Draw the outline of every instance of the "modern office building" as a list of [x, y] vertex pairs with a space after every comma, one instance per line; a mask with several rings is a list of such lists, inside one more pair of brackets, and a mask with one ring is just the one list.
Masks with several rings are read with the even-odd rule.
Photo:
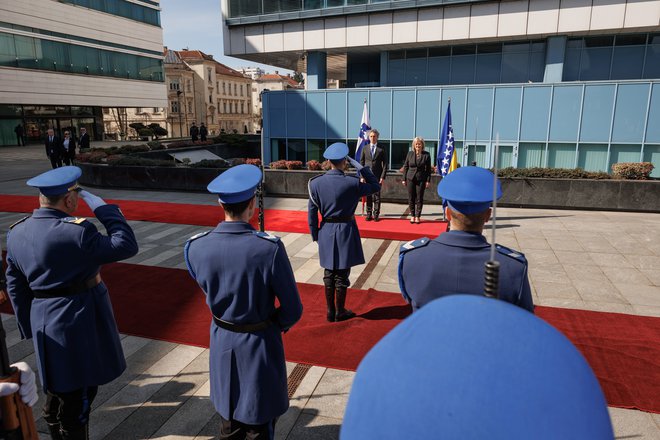
[[40, 141], [48, 128], [53, 127], [57, 132], [69, 127], [76, 133], [81, 126], [97, 140], [103, 137], [102, 107], [113, 108], [137, 107], [150, 108], [167, 106], [167, 96], [163, 75], [163, 35], [161, 26], [159, 0], [0, 0], [0, 145], [15, 145], [17, 141], [14, 131], [16, 125], [23, 124], [28, 141]]
[[[353, 147], [359, 128], [364, 99], [368, 102], [372, 126], [379, 129], [382, 143], [390, 145], [390, 168], [399, 169], [414, 136], [423, 136], [434, 156], [449, 97], [459, 160], [465, 165], [475, 161], [482, 166], [492, 166], [495, 140], [499, 133], [500, 144], [499, 161], [502, 166], [543, 166], [608, 171], [612, 162], [651, 161], [657, 166], [653, 176], [660, 175], [660, 0], [543, 0], [473, 1], [419, 0], [300, 0], [294, 1], [222, 0], [225, 54], [307, 73], [306, 91], [270, 92], [264, 95], [264, 135], [268, 144], [266, 161], [285, 158], [300, 160], [318, 159], [325, 146], [341, 139]], [[345, 82], [347, 89], [323, 90], [328, 78]]]

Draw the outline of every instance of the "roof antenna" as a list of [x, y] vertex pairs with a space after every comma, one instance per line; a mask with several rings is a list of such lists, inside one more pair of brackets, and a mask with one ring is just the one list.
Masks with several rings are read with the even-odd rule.
[[494, 153], [493, 182], [492, 218], [492, 228], [490, 254], [490, 259], [485, 264], [485, 287], [484, 292], [485, 296], [497, 299], [499, 296], [499, 270], [500, 266], [499, 262], [495, 260], [496, 244], [496, 227], [497, 191], [498, 158], [499, 146], [499, 133], [497, 133]]

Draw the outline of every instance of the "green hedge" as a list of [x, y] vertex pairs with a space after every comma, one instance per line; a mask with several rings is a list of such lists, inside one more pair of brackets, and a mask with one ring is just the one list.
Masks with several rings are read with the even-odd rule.
[[174, 161], [159, 160], [144, 158], [133, 156], [123, 156], [117, 158], [113, 160], [108, 160], [108, 165], [113, 166], [137, 166], [160, 167], [175, 167], [176, 165]]
[[585, 171], [579, 168], [571, 169], [549, 168], [517, 168], [509, 167], [498, 170], [498, 176], [502, 178], [555, 178], [578, 179], [611, 179], [612, 177], [608, 173], [602, 172], [593, 172]]

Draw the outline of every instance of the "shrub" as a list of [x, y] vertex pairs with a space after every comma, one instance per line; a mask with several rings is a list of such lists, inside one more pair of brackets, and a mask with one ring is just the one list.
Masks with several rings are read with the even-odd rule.
[[195, 146], [212, 145], [214, 142], [210, 140], [204, 141], [196, 141], [194, 142], [190, 140], [185, 140], [187, 141], [177, 141], [169, 143], [167, 146], [168, 149], [188, 147]]
[[93, 151], [82, 153], [76, 155], [76, 161], [83, 163], [102, 163], [107, 156], [107, 154], [103, 151], [95, 150], [97, 151]]
[[287, 164], [285, 160], [277, 160], [279, 161], [271, 162], [269, 166], [272, 169], [288, 169]]
[[147, 145], [132, 145], [128, 144], [120, 147], [112, 147], [106, 150], [109, 155], [118, 154], [128, 154], [145, 152], [150, 151], [150, 147]]
[[158, 141], [151, 141], [147, 143], [147, 144], [152, 151], [161, 150], [165, 149], [165, 146]]
[[125, 156], [112, 161], [109, 165], [114, 166], [138, 166], [161, 167], [175, 167], [175, 161], [159, 160], [138, 157], [134, 156]]
[[124, 157], [125, 156], [121, 155], [117, 154], [118, 155], [109, 155], [106, 157], [106, 161], [108, 164], [109, 165], [114, 165], [116, 161], [117, 161]]
[[233, 134], [221, 134], [213, 139], [213, 143], [219, 143], [226, 144], [230, 146], [240, 147], [244, 147], [248, 145], [248, 138], [244, 135], [235, 134], [235, 133]]
[[229, 163], [222, 159], [213, 160], [205, 159], [201, 161], [190, 165], [190, 167], [195, 168], [214, 168], [218, 169], [225, 168], [229, 168]]
[[321, 163], [316, 160], [309, 160], [306, 165], [308, 170], [316, 171], [317, 170], [322, 170], [322, 166]]
[[231, 164], [232, 168], [234, 166], [245, 164], [246, 162], [244, 158], [235, 158], [231, 160]]
[[650, 175], [654, 168], [653, 164], [649, 162], [643, 162], [641, 163], [616, 163], [612, 165], [613, 178], [616, 179], [645, 180], [649, 179]]
[[578, 179], [609, 179], [612, 177], [608, 174], [603, 172], [591, 172], [585, 171], [579, 168], [571, 169], [549, 168], [517, 168], [510, 167], [498, 170], [498, 176], [504, 178], [555, 178]]
[[286, 168], [289, 170], [299, 170], [303, 169], [303, 163], [300, 161], [286, 161]]
[[321, 168], [325, 171], [327, 171], [331, 169], [332, 168], [331, 164], [329, 160], [325, 160], [321, 165]]
[[261, 167], [262, 163], [261, 159], [259, 158], [247, 158], [246, 161], [247, 164], [254, 165], [258, 167]]
[[148, 128], [143, 128], [138, 131], [139, 136], [142, 137], [150, 137], [154, 135], [154, 133], [152, 129]]

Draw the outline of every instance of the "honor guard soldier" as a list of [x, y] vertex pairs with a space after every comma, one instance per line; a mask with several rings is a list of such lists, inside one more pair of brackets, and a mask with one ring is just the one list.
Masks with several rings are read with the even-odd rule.
[[[446, 214], [450, 224], [450, 230], [433, 239], [423, 238], [401, 245], [398, 271], [399, 285], [404, 298], [413, 306], [413, 312], [436, 298], [457, 293], [480, 295], [484, 293], [484, 266], [490, 255], [490, 245], [482, 234], [486, 223], [490, 218], [494, 175], [488, 170], [477, 167], [462, 167], [448, 174], [438, 185], [438, 194], [447, 204]], [[527, 261], [522, 253], [497, 244], [496, 261], [500, 262], [499, 283], [499, 298], [533, 312], [534, 308], [527, 272]], [[497, 181], [497, 199], [502, 195], [501, 184]]]
[[[238, 165], [224, 172], [208, 185], [208, 191], [218, 195], [220, 204], [224, 208], [225, 218], [215, 229], [192, 237], [185, 245], [184, 254], [188, 270], [204, 292], [214, 320], [211, 325], [210, 360], [211, 399], [221, 418], [220, 439], [273, 439], [276, 419], [287, 411], [289, 405], [286, 368], [282, 335], [299, 320], [302, 314], [302, 306], [291, 266], [283, 243], [276, 237], [267, 233], [257, 232], [249, 223], [255, 211], [255, 190], [262, 177], [261, 171], [253, 165]], [[279, 309], [274, 305], [277, 298]]]
[[497, 440], [614, 439], [613, 431], [606, 402], [597, 378], [580, 352], [557, 330], [532, 314], [503, 301], [472, 295], [453, 295], [432, 301], [395, 328], [374, 346], [359, 365], [352, 384], [340, 434], [342, 440], [446, 439]]
[[[122, 374], [126, 365], [107, 289], [100, 276], [101, 265], [133, 257], [139, 250], [135, 235], [117, 205], [107, 204], [100, 198], [78, 187], [77, 180], [81, 174], [80, 167], [66, 166], [49, 171], [29, 180], [27, 184], [39, 189], [39, 207], [29, 216], [11, 226], [7, 240], [7, 274], [8, 290], [22, 337], [33, 339], [41, 381], [47, 398], [43, 414], [53, 439], [87, 439], [90, 408], [99, 386], [108, 383]], [[108, 235], [101, 234], [91, 221], [73, 216], [81, 197], [92, 210], [97, 218], [105, 227]]]
[[[360, 198], [374, 193], [380, 190], [380, 184], [368, 166], [364, 167], [348, 156], [348, 147], [342, 143], [334, 143], [328, 147], [323, 156], [330, 161], [332, 169], [311, 179], [308, 184], [309, 197], [308, 208], [308, 221], [313, 241], [318, 241], [320, 264], [324, 269], [324, 282], [327, 307], [327, 320], [330, 322], [348, 320], [356, 315], [345, 307], [347, 289], [350, 285], [349, 277], [351, 267], [365, 263], [359, 232], [355, 219], [354, 213]], [[361, 183], [357, 176], [349, 176], [344, 173], [348, 160], [358, 171], [365, 181]], [[319, 211], [321, 215], [320, 227], [318, 217]]]

